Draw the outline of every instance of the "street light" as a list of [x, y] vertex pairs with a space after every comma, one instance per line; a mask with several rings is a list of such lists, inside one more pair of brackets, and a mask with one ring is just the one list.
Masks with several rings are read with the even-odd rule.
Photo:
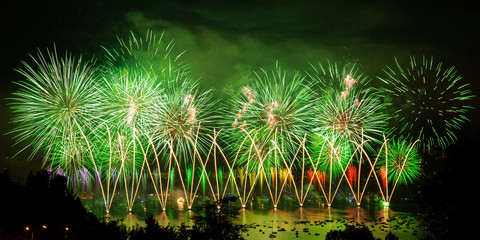
[[[26, 235], [26, 240], [28, 237], [28, 233], [30, 229], [29, 226], [27, 226], [25, 227]], [[31, 231], [31, 239], [33, 240], [33, 231]]]

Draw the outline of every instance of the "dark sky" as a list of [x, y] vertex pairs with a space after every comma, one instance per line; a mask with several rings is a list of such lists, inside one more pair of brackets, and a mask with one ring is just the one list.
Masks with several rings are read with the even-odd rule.
[[[217, 96], [222, 97], [224, 93], [236, 88], [243, 82], [252, 67], [271, 68], [277, 59], [284, 68], [307, 69], [310, 63], [350, 59], [358, 61], [372, 79], [387, 65], [394, 65], [394, 57], [406, 58], [411, 54], [433, 56], [447, 66], [455, 66], [466, 82], [471, 82], [474, 94], [480, 95], [478, 72], [480, 68], [478, 38], [474, 37], [479, 31], [478, 8], [469, 1], [395, 1], [260, 1], [223, 1], [226, 2], [201, 0], [137, 1], [113, 0], [108, 1], [89, 0], [85, 1], [10, 1], [3, 9], [1, 16], [3, 28], [2, 40], [1, 95], [1, 156], [11, 156], [11, 135], [4, 135], [12, 127], [8, 122], [11, 116], [6, 99], [16, 88], [11, 82], [21, 77], [12, 69], [20, 67], [20, 60], [28, 60], [28, 54], [35, 54], [37, 49], [53, 48], [54, 43], [60, 52], [67, 50], [77, 56], [96, 57], [100, 59], [103, 53], [101, 46], [115, 46], [117, 35], [126, 39], [129, 32], [144, 33], [148, 28], [158, 35], [164, 30], [166, 39], [175, 39], [177, 52], [186, 51], [184, 58], [204, 88], [214, 88]], [[478, 110], [473, 110], [472, 121], [467, 127], [478, 129]], [[9, 160], [1, 164], [10, 168], [16, 164]], [[479, 106], [478, 97], [469, 105]], [[34, 165], [22, 165], [26, 170]], [[479, 133], [475, 130], [468, 133]]]

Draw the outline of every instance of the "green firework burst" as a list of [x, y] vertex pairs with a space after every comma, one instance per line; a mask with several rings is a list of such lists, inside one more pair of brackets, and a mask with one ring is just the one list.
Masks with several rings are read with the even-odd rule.
[[385, 84], [383, 89], [384, 101], [392, 106], [389, 107], [393, 119], [391, 127], [398, 136], [402, 136], [409, 141], [421, 140], [422, 149], [427, 150], [433, 147], [438, 146], [443, 149], [457, 140], [456, 134], [463, 124], [468, 121], [467, 112], [474, 107], [468, 106], [466, 102], [474, 96], [469, 88], [469, 84], [462, 82], [462, 77], [456, 72], [455, 67], [444, 67], [441, 62], [438, 63], [434, 61], [433, 57], [429, 58], [424, 56], [420, 59], [411, 56], [410, 61], [408, 65], [403, 65], [395, 58], [396, 65], [392, 67], [387, 67], [384, 71], [384, 76], [378, 78]]
[[76, 59], [67, 53], [64, 58], [59, 58], [55, 48], [53, 52], [47, 50], [46, 56], [40, 50], [36, 57], [31, 56], [35, 66], [24, 62], [24, 68], [16, 70], [26, 79], [14, 83], [19, 86], [19, 90], [13, 94], [11, 107], [15, 115], [11, 121], [17, 125], [12, 132], [17, 143], [23, 143], [27, 146], [23, 149], [31, 147], [33, 156], [42, 150], [44, 154], [44, 164], [54, 169], [59, 168], [69, 177], [85, 167], [86, 149], [85, 137], [89, 135], [96, 124], [98, 104], [96, 69], [93, 65], [93, 61], [83, 62], [81, 58]]
[[323, 134], [312, 134], [312, 144], [311, 148], [313, 164], [315, 165], [319, 172], [324, 172], [336, 179], [341, 176], [348, 163], [352, 157], [353, 151], [352, 143], [343, 140], [335, 135], [325, 133]]
[[[311, 90], [311, 86], [306, 83], [304, 77], [298, 73], [281, 69], [277, 62], [275, 68], [271, 71], [261, 69], [259, 73], [254, 73], [251, 81], [247, 86], [243, 86], [238, 95], [232, 100], [230, 108], [227, 113], [229, 117], [226, 124], [228, 128], [232, 130], [229, 141], [236, 143], [232, 145], [234, 149], [242, 148], [250, 150], [251, 146], [239, 146], [246, 144], [252, 144], [254, 141], [268, 152], [274, 148], [274, 142], [278, 146], [286, 157], [293, 155], [300, 145], [303, 138], [310, 132], [313, 127], [313, 114], [312, 110], [313, 106], [313, 98]], [[274, 158], [268, 156], [264, 163], [268, 165], [273, 164]], [[251, 139], [245, 140], [249, 135]]]
[[389, 117], [384, 112], [385, 106], [381, 102], [376, 90], [368, 85], [368, 79], [361, 73], [356, 65], [345, 65], [342, 67], [336, 64], [328, 63], [326, 67], [320, 64], [316, 67], [313, 67], [313, 73], [309, 74], [312, 81], [317, 84], [319, 91], [319, 97], [315, 107], [315, 122], [316, 126], [315, 131], [335, 136], [344, 141], [352, 141], [360, 143], [364, 140], [378, 142], [384, 132]]
[[102, 106], [102, 118], [105, 122], [112, 130], [121, 131], [139, 131], [143, 133], [148, 130], [147, 122], [153, 117], [153, 113], [159, 102], [162, 102], [162, 90], [154, 77], [135, 72], [126, 72], [116, 74], [104, 75], [103, 87], [101, 92]]
[[388, 181], [393, 182], [398, 180], [398, 183], [405, 185], [412, 182], [420, 177], [422, 170], [421, 166], [422, 160], [417, 148], [417, 147], [412, 145], [412, 143], [406, 141], [401, 139], [391, 140], [387, 143], [387, 150], [381, 152], [377, 164], [378, 168], [388, 169]]
[[210, 137], [206, 134], [212, 134], [215, 127], [216, 117], [212, 109], [215, 102], [211, 100], [211, 96], [210, 91], [200, 91], [197, 84], [198, 83], [179, 78], [174, 82], [168, 84], [162, 99], [155, 109], [152, 116], [149, 120], [149, 130], [148, 134], [152, 136], [152, 140], [164, 152], [169, 152], [171, 149], [177, 156], [187, 160], [197, 154], [206, 154], [210, 145]]

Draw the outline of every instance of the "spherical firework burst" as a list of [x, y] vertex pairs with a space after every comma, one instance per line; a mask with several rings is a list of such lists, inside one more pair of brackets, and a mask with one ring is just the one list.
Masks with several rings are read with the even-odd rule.
[[393, 67], [387, 67], [384, 71], [384, 76], [378, 78], [384, 83], [384, 101], [390, 105], [391, 113], [393, 118], [392, 127], [397, 135], [401, 136], [410, 141], [421, 140], [422, 149], [427, 150], [436, 146], [444, 148], [457, 140], [456, 133], [460, 129], [462, 124], [468, 121], [466, 114], [471, 107], [466, 105], [465, 101], [473, 97], [468, 83], [461, 82], [462, 77], [458, 75], [454, 67], [444, 67], [441, 62], [436, 63], [433, 58], [422, 57], [420, 60], [411, 55], [409, 65], [404, 66], [395, 59], [396, 65]]
[[185, 161], [187, 154], [192, 157], [199, 153], [203, 154], [207, 152], [210, 145], [210, 139], [207, 134], [213, 135], [213, 130], [215, 126], [215, 116], [211, 110], [215, 102], [211, 100], [210, 91], [201, 92], [198, 88], [196, 82], [192, 82], [184, 77], [180, 76], [175, 82], [169, 83], [165, 89], [165, 93], [161, 101], [157, 106], [152, 116], [149, 120], [149, 134], [155, 143], [166, 152], [173, 150], [175, 154], [180, 155]]
[[405, 184], [412, 183], [414, 180], [419, 178], [422, 172], [421, 163], [422, 161], [420, 155], [416, 146], [409, 142], [399, 139], [387, 142], [387, 151], [383, 150], [380, 154], [379, 159], [377, 165], [381, 170], [382, 178], [388, 177], [387, 178], [389, 182], [394, 182], [398, 180], [398, 184]]
[[321, 64], [317, 67], [313, 67], [313, 73], [309, 74], [310, 78], [315, 82], [320, 90], [320, 95], [317, 103], [315, 107], [315, 121], [316, 127], [315, 131], [333, 136], [344, 141], [352, 141], [360, 143], [364, 140], [374, 141], [378, 142], [384, 132], [387, 119], [387, 115], [383, 113], [384, 107], [374, 89], [367, 86], [368, 81], [355, 65], [345, 65], [341, 68], [336, 64], [329, 63], [326, 68]]
[[154, 77], [135, 72], [125, 72], [123, 73], [113, 73], [109, 75], [104, 75], [103, 87], [101, 92], [102, 108], [102, 118], [112, 131], [126, 131], [132, 133], [134, 131], [143, 133], [148, 129], [147, 122], [153, 117], [153, 113], [157, 107], [158, 103], [162, 101], [162, 90]]
[[[244, 141], [247, 135], [260, 137], [265, 140], [259, 145], [271, 150], [275, 147], [273, 143], [275, 142], [281, 150], [285, 157], [294, 154], [298, 148], [306, 134], [313, 128], [312, 122], [313, 114], [312, 110], [313, 106], [311, 87], [304, 81], [304, 77], [297, 73], [282, 70], [277, 62], [275, 69], [269, 72], [261, 68], [261, 73], [255, 73], [251, 82], [248, 86], [243, 86], [239, 94], [232, 102], [233, 114], [230, 108], [228, 114], [232, 117], [228, 120], [229, 128], [233, 130], [230, 141], [242, 144], [247, 144], [252, 143], [251, 140]], [[269, 158], [265, 161], [272, 163], [273, 158]], [[233, 146], [238, 149], [238, 145]]]
[[315, 131], [331, 133], [344, 141], [352, 141], [360, 143], [362, 139], [377, 141], [378, 137], [382, 134], [383, 126], [385, 126], [385, 120], [384, 115], [379, 113], [381, 105], [379, 99], [368, 95], [362, 95], [354, 93], [351, 93], [352, 98], [343, 99], [340, 95], [330, 94], [324, 96], [322, 101], [316, 106], [317, 117], [316, 121], [318, 125]]
[[92, 61], [83, 62], [81, 58], [77, 60], [67, 53], [64, 58], [59, 59], [55, 48], [53, 52], [47, 51], [46, 55], [39, 51], [36, 58], [31, 56], [35, 64], [33, 67], [24, 61], [24, 68], [16, 70], [26, 78], [15, 83], [19, 86], [19, 90], [13, 94], [11, 106], [14, 113], [12, 122], [18, 125], [13, 129], [17, 143], [21, 142], [26, 145], [25, 149], [29, 147], [33, 148], [31, 156], [35, 155], [38, 151], [43, 150], [45, 155], [43, 162], [53, 169], [59, 168], [68, 176], [83, 169], [85, 165], [87, 149], [85, 140], [95, 126], [98, 106], [98, 99], [95, 73], [96, 69], [92, 66]]
[[[311, 87], [305, 82], [303, 77], [297, 73], [292, 73], [282, 70], [277, 63], [275, 70], [269, 73], [262, 68], [261, 74], [255, 73], [255, 79], [250, 86], [255, 92], [255, 98], [250, 105], [250, 115], [258, 121], [258, 125], [267, 127], [273, 131], [277, 131], [279, 135], [289, 142], [297, 140], [292, 135], [302, 138], [312, 127], [311, 121], [313, 117], [311, 109], [313, 107]], [[242, 89], [248, 93], [248, 87]]]

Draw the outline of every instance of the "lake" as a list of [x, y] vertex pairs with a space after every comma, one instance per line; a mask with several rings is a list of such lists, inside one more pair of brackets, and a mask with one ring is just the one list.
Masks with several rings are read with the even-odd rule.
[[[390, 231], [400, 238], [410, 240], [417, 239], [424, 234], [424, 229], [417, 215], [418, 209], [416, 203], [399, 199], [392, 202], [389, 207], [385, 207], [374, 197], [365, 197], [359, 207], [348, 199], [340, 199], [335, 201], [331, 208], [322, 203], [307, 200], [303, 207], [299, 207], [298, 202], [291, 200], [281, 200], [276, 210], [268, 198], [258, 198], [250, 201], [246, 208], [240, 208], [239, 223], [250, 225], [249, 231], [243, 235], [248, 239], [262, 239], [266, 238], [287, 239], [324, 239], [329, 230], [342, 230], [346, 224], [366, 225], [373, 233], [374, 237], [384, 239], [386, 234]], [[195, 215], [202, 202], [201, 198], [197, 199], [192, 210], [188, 210], [185, 203], [178, 202], [172, 197], [164, 212], [153, 194], [141, 196], [136, 200], [133, 210], [129, 214], [126, 202], [122, 194], [118, 194], [109, 214], [115, 218], [122, 220], [127, 226], [144, 225], [144, 219], [147, 213], [151, 214], [163, 225], [177, 225], [184, 224], [188, 226], [193, 224], [191, 217]], [[85, 207], [99, 217], [105, 216], [105, 210], [102, 201], [94, 198], [82, 200]], [[239, 208], [241, 203], [237, 202]]]

